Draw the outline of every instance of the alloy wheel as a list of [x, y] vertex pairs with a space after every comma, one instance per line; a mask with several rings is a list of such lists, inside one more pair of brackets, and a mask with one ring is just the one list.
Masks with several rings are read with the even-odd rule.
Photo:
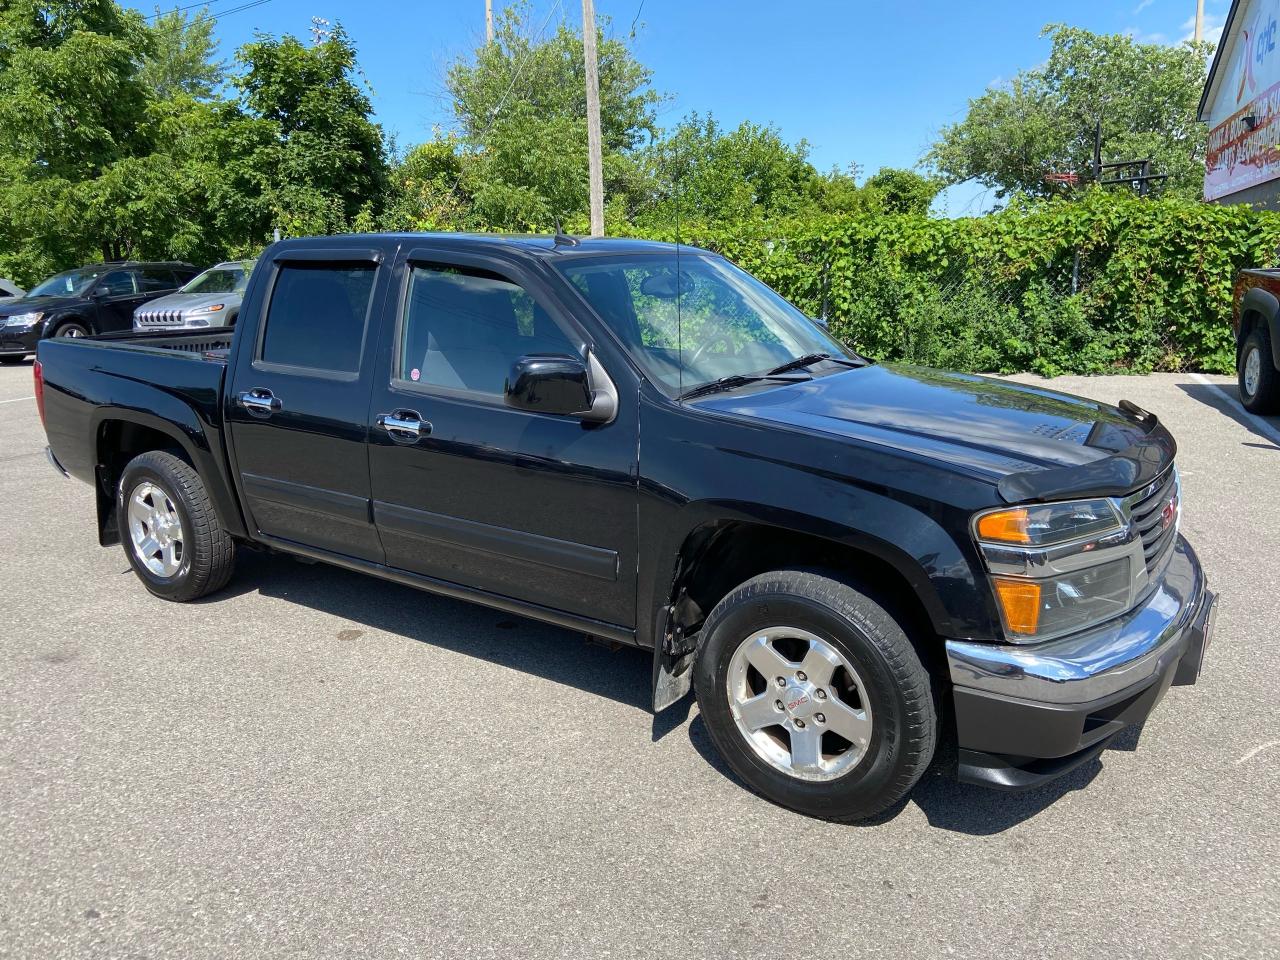
[[872, 713], [864, 684], [849, 660], [831, 643], [806, 630], [786, 625], [755, 631], [742, 642], [732, 656], [727, 673], [727, 698], [736, 725], [756, 755], [774, 768], [799, 780], [830, 781], [849, 772], [866, 756], [873, 729]]
[[161, 487], [149, 481], [143, 481], [135, 486], [128, 499], [128, 522], [132, 546], [136, 557], [152, 574], [166, 579], [174, 576], [181, 570], [185, 558], [183, 525], [172, 499]]

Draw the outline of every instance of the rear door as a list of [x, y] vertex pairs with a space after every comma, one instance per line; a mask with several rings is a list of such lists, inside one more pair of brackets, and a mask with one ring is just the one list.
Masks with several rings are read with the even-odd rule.
[[372, 521], [366, 437], [372, 363], [368, 359], [376, 345], [375, 319], [386, 287], [385, 273], [378, 250], [337, 248], [286, 250], [259, 266], [265, 295], [255, 298], [261, 309], [238, 351], [234, 376], [226, 403], [234, 461], [249, 522], [264, 536], [380, 563], [384, 555]]
[[635, 626], [637, 411], [635, 380], [616, 355], [596, 354], [595, 387], [617, 393], [617, 415], [608, 423], [587, 423], [576, 417], [540, 414], [505, 406], [502, 387], [513, 362], [529, 354], [567, 354], [585, 358], [591, 350], [589, 333], [575, 321], [541, 273], [518, 262], [446, 249], [421, 248], [402, 255], [386, 312], [397, 322], [384, 324], [370, 412], [370, 466], [375, 515], [390, 566], [628, 628]]

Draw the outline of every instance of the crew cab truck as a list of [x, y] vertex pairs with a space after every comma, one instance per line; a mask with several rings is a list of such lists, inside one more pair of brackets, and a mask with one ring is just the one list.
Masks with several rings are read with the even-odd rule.
[[788, 808], [839, 821], [872, 817], [901, 800], [925, 772], [943, 735], [960, 779], [1005, 788], [1034, 786], [1096, 757], [1117, 733], [1144, 720], [1171, 685], [1197, 681], [1216, 606], [1193, 549], [1179, 533], [1180, 494], [1173, 438], [1155, 416], [1127, 403], [1117, 408], [1014, 383], [864, 360], [759, 281], [707, 250], [631, 240], [445, 235], [373, 235], [285, 240], [267, 249], [252, 276], [235, 329], [41, 341], [35, 375], [54, 468], [93, 485], [101, 545], [120, 543], [144, 587], [165, 600], [188, 601], [220, 589], [232, 575], [237, 543], [252, 543], [653, 650], [654, 709], [666, 708], [693, 688], [714, 744], [747, 786]]

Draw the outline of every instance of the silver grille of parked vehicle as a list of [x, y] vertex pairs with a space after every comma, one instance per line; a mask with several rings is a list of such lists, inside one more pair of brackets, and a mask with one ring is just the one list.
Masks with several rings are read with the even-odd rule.
[[181, 324], [183, 319], [181, 310], [175, 309], [139, 312], [136, 316], [138, 324], [144, 326], [171, 326]]
[[1180, 509], [1180, 486], [1176, 467], [1171, 467], [1166, 473], [1151, 484], [1127, 498], [1125, 502], [1132, 522], [1142, 538], [1146, 566], [1153, 579], [1162, 568], [1175, 543]]

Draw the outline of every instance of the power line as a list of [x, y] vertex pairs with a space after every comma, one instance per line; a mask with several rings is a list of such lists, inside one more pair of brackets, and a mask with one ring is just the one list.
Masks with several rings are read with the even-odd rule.
[[[222, 17], [247, 10], [271, 2], [271, 0], [252, 0], [235, 7], [215, 12], [210, 14], [210, 19], [215, 22]], [[210, 3], [206, 0], [204, 2], [190, 4], [170, 10], [160, 10], [156, 13], [144, 17], [145, 20], [153, 21], [170, 13], [182, 13], [202, 6], [207, 11]]]

